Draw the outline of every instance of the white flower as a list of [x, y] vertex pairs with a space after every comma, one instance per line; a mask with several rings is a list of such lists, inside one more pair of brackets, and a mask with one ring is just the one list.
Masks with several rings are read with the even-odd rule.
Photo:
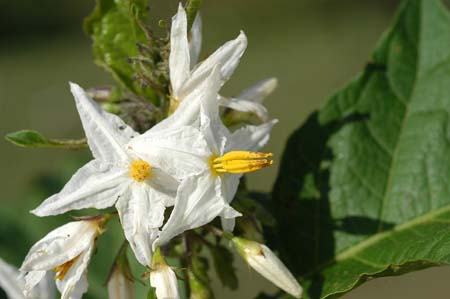
[[[191, 63], [194, 64], [197, 60], [201, 44], [201, 37], [199, 32], [200, 20], [198, 19], [194, 22], [191, 41], [190, 45], [188, 41], [186, 12], [180, 3], [177, 14], [173, 17], [170, 38], [170, 45], [169, 68], [171, 87], [171, 112], [176, 111], [177, 106], [186, 101], [190, 102], [191, 109], [192, 113], [175, 118], [176, 120], [186, 123], [189, 117], [194, 118], [198, 116], [200, 106], [198, 101], [189, 100], [198, 97], [198, 89], [209, 75], [214, 67], [220, 67], [220, 87], [230, 78], [238, 64], [241, 57], [247, 45], [247, 40], [245, 35], [241, 32], [237, 38], [226, 43], [206, 59], [191, 69]], [[169, 124], [160, 124], [155, 127], [164, 128]]]
[[293, 296], [297, 298], [301, 298], [303, 292], [302, 288], [292, 274], [280, 260], [266, 245], [236, 237], [235, 236], [232, 240], [240, 253], [246, 261], [252, 268], [277, 286]]
[[[198, 131], [188, 127], [178, 126], [169, 126], [155, 134], [151, 129], [154, 143], [153, 147], [165, 148], [156, 153], [148, 152], [145, 159], [130, 150], [126, 145], [131, 139], [139, 134], [135, 132], [118, 117], [102, 110], [93, 100], [88, 97], [82, 88], [75, 84], [71, 83], [71, 88], [87, 139], [90, 148], [95, 158], [77, 171], [60, 193], [52, 196], [31, 212], [39, 216], [43, 216], [59, 214], [72, 210], [88, 208], [102, 209], [116, 204], [125, 234], [139, 262], [148, 267], [151, 262], [151, 244], [156, 237], [164, 219], [164, 211], [167, 206], [173, 205], [175, 193], [178, 186], [178, 181], [163, 172], [164, 167], [183, 169], [183, 164], [176, 162], [185, 160], [188, 153], [182, 150], [188, 148], [198, 140], [202, 138]], [[169, 117], [166, 121], [176, 125]]]
[[[205, 81], [201, 92], [202, 96], [194, 101], [200, 101], [201, 111], [192, 125], [197, 127], [205, 139], [191, 147], [192, 159], [184, 162], [192, 164], [189, 168], [193, 175], [187, 176], [182, 181], [178, 190], [174, 208], [167, 222], [164, 226], [154, 246], [168, 242], [171, 238], [187, 230], [202, 226], [218, 216], [222, 216], [222, 223], [225, 230], [232, 230], [234, 226], [234, 218], [241, 214], [229, 206], [236, 192], [242, 174], [260, 169], [272, 164], [271, 154], [252, 152], [259, 149], [268, 141], [270, 131], [277, 119], [259, 126], [247, 126], [231, 134], [221, 121], [218, 110], [217, 93], [221, 84], [220, 71], [216, 67]], [[145, 134], [137, 138], [133, 139], [130, 144], [135, 151], [144, 156], [155, 141], [150, 135]], [[189, 101], [181, 104], [174, 115], [178, 113], [188, 113], [191, 106]], [[174, 170], [167, 170], [177, 176]]]
[[[232, 109], [243, 112], [250, 112], [258, 116], [261, 121], [266, 122], [268, 119], [268, 110], [262, 105], [262, 101], [274, 91], [277, 86], [277, 78], [268, 78], [257, 83], [246, 89], [237, 96], [229, 98], [219, 95], [219, 104]], [[189, 43], [190, 65], [192, 69], [197, 63], [201, 49], [202, 41], [202, 23], [200, 13], [198, 13], [191, 28], [189, 36]], [[174, 18], [174, 22], [178, 20], [182, 18]], [[179, 11], [178, 14], [183, 13], [183, 11]], [[244, 51], [245, 47], [241, 50]], [[172, 25], [174, 27], [178, 27], [173, 25]]]
[[96, 238], [102, 231], [103, 219], [99, 219], [85, 220], [70, 222], [52, 231], [39, 241], [31, 248], [19, 270], [25, 274], [25, 281], [24, 292], [28, 297], [34, 288], [45, 276], [48, 271], [52, 271], [56, 272], [55, 277], [57, 287], [61, 293], [61, 299], [76, 299], [81, 298], [88, 288], [87, 277], [87, 267], [94, 251]]
[[177, 278], [175, 273], [167, 264], [161, 254], [158, 248], [155, 253], [155, 257], [153, 261], [152, 269], [150, 273], [150, 285], [156, 289], [156, 295], [158, 299], [178, 299], [181, 297], [179, 295]]
[[[25, 299], [23, 292], [25, 285], [25, 280], [19, 271], [19, 270], [5, 262], [4, 260], [0, 259], [0, 286], [5, 292], [9, 299]], [[29, 295], [29, 298], [38, 299], [42, 298], [51, 299], [55, 298], [55, 287], [54, 282], [48, 274], [44, 279], [41, 280], [37, 286], [32, 289]]]

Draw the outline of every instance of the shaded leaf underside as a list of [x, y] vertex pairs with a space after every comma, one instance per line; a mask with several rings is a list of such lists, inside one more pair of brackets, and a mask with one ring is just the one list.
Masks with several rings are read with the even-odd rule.
[[450, 107], [450, 17], [445, 7], [437, 0], [409, 0], [400, 7], [393, 25], [380, 42], [363, 74], [329, 100], [319, 113], [312, 116], [289, 140], [273, 195], [275, 208], [279, 220], [278, 245], [281, 249], [281, 256], [302, 280], [310, 298], [337, 297], [372, 277], [394, 275], [450, 262], [450, 167], [449, 117]]

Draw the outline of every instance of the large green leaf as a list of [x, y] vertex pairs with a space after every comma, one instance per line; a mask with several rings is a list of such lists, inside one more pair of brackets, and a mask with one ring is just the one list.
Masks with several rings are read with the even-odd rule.
[[330, 298], [339, 296], [371, 278], [399, 274], [431, 266], [450, 263], [450, 16], [443, 4], [436, 0], [409, 0], [400, 7], [393, 25], [380, 42], [364, 72], [356, 79], [330, 99], [324, 107], [291, 136], [284, 154], [280, 172], [273, 194], [274, 209], [279, 223], [279, 230], [273, 241], [278, 241], [281, 257], [302, 281], [310, 298]]
[[86, 31], [93, 39], [93, 49], [96, 63], [108, 70], [121, 85], [138, 95], [142, 95], [150, 99], [154, 99], [154, 92], [149, 88], [145, 88], [135, 79], [136, 71], [128, 59], [138, 57], [139, 53], [137, 45], [139, 43], [144, 44], [148, 43], [147, 37], [142, 25], [147, 20], [148, 0], [97, 0], [97, 4], [94, 11], [85, 21], [84, 27]]

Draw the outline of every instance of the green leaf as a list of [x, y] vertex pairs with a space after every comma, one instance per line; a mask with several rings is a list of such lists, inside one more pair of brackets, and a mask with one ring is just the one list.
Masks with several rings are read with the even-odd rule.
[[146, 33], [141, 25], [148, 17], [147, 0], [98, 0], [95, 9], [91, 15], [87, 17], [84, 23], [85, 31], [93, 38], [93, 50], [96, 63], [109, 71], [120, 84], [135, 94], [144, 96], [148, 99], [154, 99], [155, 95], [152, 89], [144, 87], [134, 78], [136, 71], [133, 66], [129, 61], [130, 58], [135, 58], [139, 56], [137, 44], [146, 44], [148, 41]]
[[226, 248], [220, 245], [213, 246], [207, 247], [210, 249], [213, 260], [215, 270], [223, 286], [227, 287], [233, 290], [237, 289], [238, 285], [238, 281], [235, 269], [233, 265], [233, 254]]
[[188, 270], [189, 285], [190, 291], [190, 299], [214, 299], [214, 294], [210, 286], [210, 280], [208, 276], [208, 266], [207, 259], [194, 254], [191, 260], [191, 264]]
[[438, 0], [410, 0], [401, 4], [393, 25], [383, 38], [374, 52], [372, 60], [361, 75], [329, 100], [319, 113], [313, 115], [289, 139], [273, 194], [274, 210], [279, 226], [272, 239], [283, 260], [302, 281], [308, 298], [336, 298], [368, 280], [380, 276], [397, 275], [427, 267], [448, 264], [450, 259], [450, 19], [447, 9]]
[[18, 146], [29, 148], [51, 148], [74, 149], [79, 149], [87, 147], [86, 139], [73, 140], [71, 139], [50, 139], [45, 137], [37, 131], [31, 130], [22, 130], [16, 132], [10, 133], [5, 136], [6, 140]]

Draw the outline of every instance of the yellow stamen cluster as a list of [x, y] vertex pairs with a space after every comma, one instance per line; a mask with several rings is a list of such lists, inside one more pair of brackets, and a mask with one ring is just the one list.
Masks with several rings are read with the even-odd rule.
[[264, 168], [273, 164], [272, 153], [267, 153], [244, 151], [231, 151], [220, 157], [214, 156], [211, 160], [211, 167], [213, 171], [217, 174], [228, 173], [235, 174], [239, 174], [251, 172]]
[[142, 160], [134, 160], [130, 167], [129, 174], [134, 180], [138, 182], [142, 182], [149, 178], [152, 174], [152, 170], [150, 164]]
[[77, 257], [76, 257], [61, 265], [54, 268], [53, 271], [56, 272], [55, 279], [56, 280], [62, 280], [73, 265], [76, 262], [79, 257], [78, 255]]

